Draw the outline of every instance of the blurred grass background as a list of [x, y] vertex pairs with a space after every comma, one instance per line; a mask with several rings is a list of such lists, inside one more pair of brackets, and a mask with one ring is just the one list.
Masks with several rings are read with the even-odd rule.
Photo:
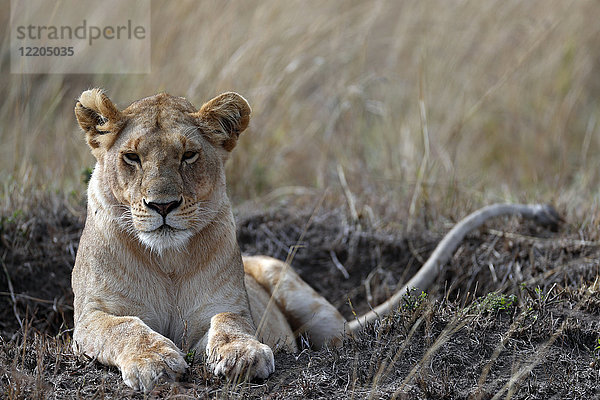
[[599, 196], [600, 138], [600, 4], [597, 0], [347, 1], [300, 1], [256, 0], [252, 1], [152, 1], [152, 73], [148, 75], [18, 75], [9, 73], [9, 2], [5, 0], [0, 15], [5, 34], [2, 40], [2, 73], [0, 77], [0, 165], [1, 197], [6, 206], [34, 193], [51, 192], [81, 198], [83, 192], [82, 171], [94, 164], [72, 112], [78, 94], [91, 87], [105, 87], [110, 98], [122, 108], [137, 99], [161, 91], [184, 96], [197, 106], [221, 92], [232, 89], [246, 96], [253, 108], [251, 127], [241, 138], [228, 166], [229, 190], [235, 205], [279, 190], [293, 194], [299, 187], [341, 194], [340, 167], [360, 208], [366, 205], [377, 215], [404, 219], [427, 207], [452, 215], [492, 201], [522, 201], [553, 202], [568, 215], [595, 221]]

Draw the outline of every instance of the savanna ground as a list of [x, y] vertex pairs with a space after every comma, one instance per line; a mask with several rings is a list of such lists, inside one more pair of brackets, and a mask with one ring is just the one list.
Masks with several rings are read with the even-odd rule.
[[294, 251], [293, 267], [349, 319], [381, 301], [411, 276], [454, 222], [480, 206], [499, 201], [553, 203], [565, 220], [556, 233], [515, 219], [500, 219], [468, 237], [425, 296], [415, 292], [395, 314], [379, 321], [336, 349], [304, 350], [298, 355], [276, 353], [276, 373], [264, 382], [237, 384], [212, 377], [200, 362], [178, 383], [161, 385], [149, 397], [390, 398], [494, 398], [600, 398], [600, 252], [599, 191], [600, 5], [595, 1], [531, 1], [281, 2], [271, 0], [242, 2], [152, 2], [152, 73], [147, 75], [12, 75], [8, 73], [9, 3], [0, 12], [3, 25], [0, 124], [0, 264], [0, 390], [4, 398], [144, 398], [124, 386], [117, 370], [74, 357], [70, 349], [72, 302], [69, 277], [85, 217], [85, 171], [94, 164], [75, 123], [72, 108], [81, 90], [100, 85], [119, 106], [162, 90], [187, 97], [197, 105], [223, 91], [235, 90], [247, 97], [254, 109], [250, 129], [242, 135], [228, 166], [228, 180], [243, 251], [285, 258]]

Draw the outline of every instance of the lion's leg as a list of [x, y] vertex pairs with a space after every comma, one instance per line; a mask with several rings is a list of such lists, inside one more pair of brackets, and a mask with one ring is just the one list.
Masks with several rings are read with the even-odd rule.
[[139, 317], [124, 317], [116, 316], [100, 311], [92, 311], [83, 314], [75, 323], [73, 350], [98, 359], [101, 363], [117, 366], [121, 371], [125, 384], [137, 390], [150, 391], [163, 376], [173, 380], [178, 374], [184, 373], [188, 366], [183, 357], [182, 353], [172, 341], [152, 330]]
[[252, 317], [257, 328], [256, 335], [259, 341], [268, 345], [273, 349], [282, 349], [293, 353], [297, 351], [297, 347], [295, 337], [285, 316], [281, 311], [278, 306], [273, 306], [270, 295], [266, 291], [251, 275], [245, 274], [245, 283], [248, 295]]
[[263, 256], [243, 257], [245, 272], [250, 275], [271, 294], [276, 304], [282, 311], [297, 335], [307, 333], [312, 343], [317, 349], [328, 343], [337, 344], [344, 332], [346, 321], [336, 308], [301, 279], [297, 273], [283, 262], [274, 258]]

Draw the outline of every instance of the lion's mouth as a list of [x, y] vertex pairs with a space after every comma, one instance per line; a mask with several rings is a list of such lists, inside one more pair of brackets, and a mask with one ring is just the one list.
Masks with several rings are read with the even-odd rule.
[[151, 232], [164, 233], [168, 233], [182, 230], [177, 228], [176, 228], [166, 223], [163, 223], [163, 224], [153, 231]]
[[157, 237], [166, 237], [187, 232], [191, 229], [186, 224], [176, 220], [158, 220], [156, 219], [150, 220], [142, 218], [134, 218], [133, 223], [133, 227], [136, 232], [141, 235], [149, 235]]
[[162, 225], [155, 229], [149, 232], [150, 233], [172, 233], [185, 231], [188, 230], [184, 228], [180, 228], [170, 225], [166, 222], [162, 224]]
[[179, 249], [183, 248], [193, 233], [188, 229], [182, 229], [174, 227], [165, 223], [153, 230], [139, 231], [137, 235], [141, 242], [154, 251], [158, 251], [159, 253], [169, 248], [174, 249]]

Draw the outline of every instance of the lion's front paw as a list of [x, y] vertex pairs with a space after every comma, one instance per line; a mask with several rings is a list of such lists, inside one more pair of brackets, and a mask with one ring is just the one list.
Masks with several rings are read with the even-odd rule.
[[238, 377], [243, 377], [249, 379], [259, 378], [264, 379], [274, 372], [274, 359], [272, 351], [270, 347], [252, 338], [240, 339], [211, 348], [207, 346], [208, 365], [215, 375], [223, 375], [231, 379]]
[[188, 367], [183, 355], [173, 342], [168, 339], [157, 334], [152, 337], [149, 341], [148, 346], [144, 346], [142, 349], [122, 360], [119, 366], [121, 370], [124, 382], [133, 389], [147, 392], [151, 391], [158, 382], [163, 379], [168, 380], [172, 380], [176, 379], [178, 375], [184, 373]]

